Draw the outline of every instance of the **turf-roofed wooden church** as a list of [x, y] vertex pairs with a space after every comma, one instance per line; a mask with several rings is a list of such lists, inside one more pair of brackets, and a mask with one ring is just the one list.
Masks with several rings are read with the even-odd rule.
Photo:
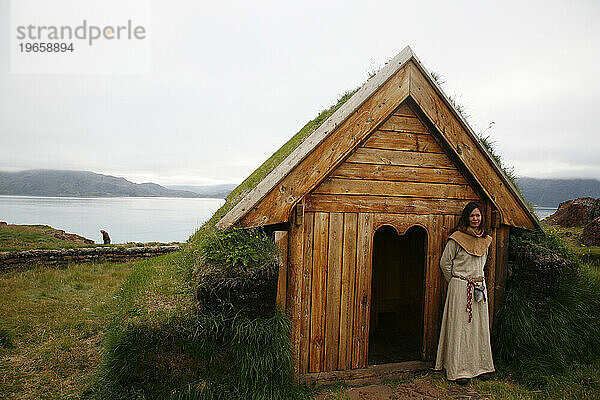
[[364, 368], [372, 364], [434, 360], [446, 288], [439, 266], [439, 260], [450, 230], [455, 226], [462, 210], [469, 201], [479, 201], [494, 240], [490, 248], [486, 270], [491, 317], [501, 301], [507, 272], [509, 227], [539, 229], [539, 223], [504, 173], [411, 50], [407, 46], [349, 99], [219, 221], [218, 228], [263, 226], [273, 231], [282, 252], [283, 263], [279, 274], [278, 299], [288, 312], [292, 322], [292, 343], [299, 374]]

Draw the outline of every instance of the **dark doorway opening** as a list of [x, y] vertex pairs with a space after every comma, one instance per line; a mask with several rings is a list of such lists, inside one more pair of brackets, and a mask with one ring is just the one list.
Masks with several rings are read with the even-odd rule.
[[389, 363], [421, 359], [421, 352], [423, 340], [423, 319], [427, 232], [424, 228], [417, 226], [410, 227], [404, 235], [399, 235], [392, 226], [383, 226], [375, 232], [373, 247], [370, 323], [368, 359], [369, 365], [376, 364]]

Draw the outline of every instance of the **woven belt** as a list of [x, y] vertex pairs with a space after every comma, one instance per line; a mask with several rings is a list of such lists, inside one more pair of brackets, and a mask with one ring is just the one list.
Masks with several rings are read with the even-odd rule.
[[484, 282], [484, 277], [478, 278], [470, 279], [457, 275], [452, 274], [452, 278], [453, 277], [466, 281], [467, 296], [466, 305], [466, 309], [465, 309], [469, 316], [468, 323], [472, 322], [472, 305], [473, 287], [475, 286], [475, 282]]

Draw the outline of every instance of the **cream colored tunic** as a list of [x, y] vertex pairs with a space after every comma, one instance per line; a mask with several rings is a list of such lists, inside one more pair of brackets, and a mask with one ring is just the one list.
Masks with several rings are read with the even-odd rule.
[[469, 279], [480, 279], [484, 277], [484, 270], [487, 254], [479, 257], [468, 254], [464, 249], [453, 240], [449, 240], [440, 259], [440, 266], [448, 284], [447, 294], [440, 333], [435, 370], [445, 368], [448, 380], [454, 380], [460, 378], [471, 378], [487, 372], [493, 372], [494, 368], [491, 351], [489, 326], [488, 303], [483, 301], [478, 302], [472, 296], [472, 322], [468, 322], [469, 315], [466, 310], [467, 290], [467, 281], [454, 277], [456, 275]]

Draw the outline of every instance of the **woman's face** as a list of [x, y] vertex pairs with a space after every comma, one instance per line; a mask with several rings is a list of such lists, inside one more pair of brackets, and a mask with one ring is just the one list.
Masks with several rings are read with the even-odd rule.
[[472, 228], [476, 229], [480, 226], [481, 222], [481, 213], [479, 209], [475, 208], [471, 213], [469, 216], [469, 224]]

